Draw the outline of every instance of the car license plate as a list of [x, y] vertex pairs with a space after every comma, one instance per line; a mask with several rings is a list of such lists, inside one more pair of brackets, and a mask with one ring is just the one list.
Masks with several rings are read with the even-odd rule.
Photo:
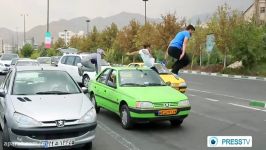
[[73, 139], [63, 139], [61, 140], [48, 140], [43, 142], [45, 148], [54, 147], [60, 147], [67, 146], [71, 146], [75, 144], [75, 140]]
[[177, 109], [169, 109], [167, 110], [160, 110], [158, 113], [158, 115], [162, 116], [171, 115], [176, 115], [177, 113]]

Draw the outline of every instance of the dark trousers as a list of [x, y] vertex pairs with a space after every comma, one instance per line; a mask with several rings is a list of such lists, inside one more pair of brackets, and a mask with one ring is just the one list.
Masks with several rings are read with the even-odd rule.
[[176, 59], [176, 61], [172, 67], [172, 71], [174, 74], [178, 74], [178, 73], [180, 69], [186, 67], [189, 63], [190, 65], [190, 60], [186, 53], [185, 53], [184, 57], [180, 60], [179, 61], [180, 57], [181, 53], [182, 55], [182, 50], [176, 47], [169, 47], [168, 50], [168, 55]]

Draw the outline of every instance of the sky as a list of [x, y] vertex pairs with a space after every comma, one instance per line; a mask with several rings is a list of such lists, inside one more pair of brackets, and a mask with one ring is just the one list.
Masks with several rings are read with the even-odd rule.
[[[144, 14], [144, 2], [141, 0], [50, 0], [50, 21], [56, 21], [62, 19], [71, 19], [77, 17], [85, 16], [92, 19], [98, 17], [106, 17], [111, 16], [117, 14], [121, 12], [126, 12]], [[147, 16], [153, 18], [159, 18], [162, 14], [171, 13], [176, 13], [176, 15], [183, 17], [191, 17], [197, 15], [209, 13], [213, 13], [220, 4], [228, 3], [233, 9], [241, 9], [246, 8], [250, 5], [252, 0], [149, 0], [147, 3]], [[23, 31], [23, 18], [20, 14], [27, 14], [26, 21], [26, 30], [29, 30], [35, 26], [40, 25], [46, 24], [47, 10], [47, 0], [0, 0], [0, 28], [3, 27], [13, 30]]]

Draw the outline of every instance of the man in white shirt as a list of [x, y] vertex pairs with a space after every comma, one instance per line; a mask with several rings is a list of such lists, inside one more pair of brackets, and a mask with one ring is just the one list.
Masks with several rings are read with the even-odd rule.
[[144, 63], [144, 66], [151, 68], [155, 67], [154, 66], [155, 60], [156, 59], [152, 57], [151, 52], [150, 46], [149, 44], [145, 44], [141, 50], [129, 53], [126, 54], [130, 56], [133, 55], [138, 55], [138, 53], [141, 57]]

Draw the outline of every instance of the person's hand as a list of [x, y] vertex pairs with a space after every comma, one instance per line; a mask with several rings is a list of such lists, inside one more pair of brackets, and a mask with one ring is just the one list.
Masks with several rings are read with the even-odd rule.
[[184, 57], [185, 53], [183, 51], [182, 54], [180, 56], [179, 60], [180, 60]]

